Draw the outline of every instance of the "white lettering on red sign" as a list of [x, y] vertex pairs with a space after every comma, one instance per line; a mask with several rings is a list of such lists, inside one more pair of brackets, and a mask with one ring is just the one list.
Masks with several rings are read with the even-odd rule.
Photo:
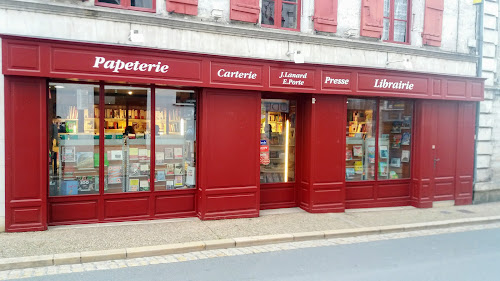
[[300, 79], [307, 79], [307, 74], [309, 73], [301, 74], [291, 73], [285, 72], [281, 72], [279, 79], [284, 78], [282, 84], [285, 85], [304, 85], [304, 80], [297, 80]]
[[326, 84], [344, 85], [348, 85], [349, 83], [349, 79], [338, 79], [327, 76], [324, 82]]
[[410, 81], [405, 82], [401, 81], [397, 82], [388, 82], [387, 79], [383, 79], [379, 80], [380, 79], [375, 79], [375, 83], [374, 87], [377, 88], [382, 88], [386, 89], [390, 88], [395, 89], [400, 89], [413, 90], [414, 86], [414, 84], [409, 82]]
[[148, 72], [167, 73], [169, 69], [169, 65], [164, 65], [160, 62], [154, 63], [141, 63], [140, 61], [130, 62], [125, 62], [121, 60], [107, 60], [103, 57], [99, 57], [95, 56], [95, 62], [92, 68], [100, 68], [101, 64], [104, 69], [112, 69], [112, 72], [119, 73], [123, 69], [128, 70], [139, 71], [143, 72], [148, 71]]
[[232, 71], [227, 71], [224, 69], [220, 69], [217, 73], [218, 77], [231, 78], [246, 79], [250, 79], [254, 80], [257, 78], [257, 74], [252, 72], [253, 71], [248, 72]]

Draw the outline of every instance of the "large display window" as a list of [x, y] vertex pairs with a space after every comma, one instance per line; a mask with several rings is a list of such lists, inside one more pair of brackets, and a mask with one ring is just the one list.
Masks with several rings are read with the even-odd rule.
[[94, 194], [99, 193], [99, 118], [99, 86], [90, 84], [76, 84], [50, 83], [48, 97], [48, 111], [49, 160], [49, 195], [54, 196], [88, 194]]
[[57, 196], [143, 192], [192, 188], [196, 186], [195, 178], [196, 156], [196, 111], [197, 93], [191, 90], [175, 90], [152, 87], [139, 87], [108, 85], [62, 83], [50, 83], [48, 96], [49, 164], [49, 196]]
[[413, 108], [412, 101], [365, 99], [347, 99], [347, 108], [346, 147], [346, 181], [365, 181], [376, 180], [409, 179], [411, 170], [411, 156]]
[[296, 111], [297, 105], [295, 100], [275, 99], [262, 99], [261, 104], [261, 127], [260, 132], [261, 136], [260, 151], [260, 183], [270, 183], [295, 182], [295, 153]]

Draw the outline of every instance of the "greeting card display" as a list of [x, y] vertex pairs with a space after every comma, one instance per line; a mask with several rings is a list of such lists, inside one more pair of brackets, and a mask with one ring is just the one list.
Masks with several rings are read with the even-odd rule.
[[411, 134], [408, 132], [404, 132], [402, 135], [401, 141], [401, 145], [410, 145], [410, 140]]
[[410, 151], [408, 150], [402, 150], [401, 162], [409, 162], [410, 156]]
[[351, 150], [347, 148], [346, 153], [346, 160], [352, 160], [353, 154]]
[[353, 148], [353, 155], [356, 157], [362, 157], [363, 155], [363, 150], [362, 145], [354, 145]]

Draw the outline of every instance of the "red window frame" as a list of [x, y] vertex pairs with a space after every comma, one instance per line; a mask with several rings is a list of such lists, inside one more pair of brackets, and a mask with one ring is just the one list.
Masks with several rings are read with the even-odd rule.
[[[411, 10], [411, 5], [412, 1], [411, 0], [407, 0], [407, 19], [405, 20], [395, 19], [394, 15], [395, 5], [395, 0], [389, 0], [390, 4], [389, 9], [390, 9], [389, 13], [389, 17], [385, 17], [385, 12], [383, 18], [384, 19], [389, 19], [389, 30], [388, 32], [389, 36], [388, 40], [384, 40], [384, 42], [388, 42], [402, 44], [410, 44], [410, 38]], [[394, 40], [394, 23], [395, 21], [399, 21], [406, 22], [406, 38], [405, 42], [395, 41]], [[385, 10], [385, 6], [384, 4], [384, 8]], [[382, 35], [383, 37], [383, 32]]]
[[[301, 1], [303, 0], [296, 0], [296, 2], [289, 1], [285, 0], [274, 0], [274, 19], [277, 19], [277, 18], [281, 19], [282, 5], [283, 3], [297, 5], [297, 27], [295, 28], [291, 28], [281, 27], [281, 20], [277, 21], [276, 20], [274, 21], [274, 25], [262, 24], [261, 25], [261, 26], [266, 27], [280, 29], [286, 30], [299, 31], [300, 29], [300, 23], [301, 5]], [[261, 19], [261, 23], [262, 23], [262, 17]]]
[[100, 0], [95, 0], [95, 5], [98, 6], [109, 7], [114, 8], [131, 10], [155, 13], [156, 11], [156, 0], [152, 0], [152, 4], [153, 8], [146, 8], [131, 6], [131, 0], [120, 0], [120, 4], [113, 4], [101, 2], [98, 1]]

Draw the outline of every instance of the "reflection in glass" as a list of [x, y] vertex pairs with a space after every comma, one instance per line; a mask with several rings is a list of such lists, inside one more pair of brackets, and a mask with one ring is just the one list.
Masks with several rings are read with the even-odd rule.
[[390, 16], [390, 0], [384, 0], [384, 17], [385, 17], [389, 18]]
[[297, 4], [294, 4], [282, 3], [281, 25], [281, 27], [296, 29], [297, 27]]
[[346, 181], [375, 180], [375, 123], [377, 110], [376, 109], [377, 104], [375, 100], [361, 99], [348, 99], [347, 104], [347, 118], [346, 139]]
[[56, 196], [94, 194], [99, 194], [99, 165], [96, 161], [99, 157], [99, 108], [99, 85], [81, 84], [50, 83], [48, 101], [48, 129], [50, 161], [49, 166], [49, 196]]
[[407, 30], [406, 26], [407, 22], [405, 21], [401, 21], [395, 20], [394, 23], [394, 41], [399, 42], [405, 42], [406, 40], [406, 32]]
[[403, 20], [407, 20], [408, 10], [408, 0], [395, 0], [394, 14], [394, 18], [396, 19]]
[[274, 25], [275, 21], [274, 22], [275, 10], [275, 2], [270, 0], [263, 0], [262, 3], [262, 16], [261, 23], [267, 25]]
[[295, 181], [295, 139], [296, 117], [296, 101], [292, 100], [272, 99], [262, 99], [261, 104], [261, 121], [260, 168], [260, 183], [267, 183], [291, 182]]
[[389, 100], [380, 100], [379, 144], [379, 160], [378, 175], [379, 179], [405, 179], [410, 177], [410, 164], [411, 144], [412, 136], [411, 136], [413, 104], [409, 101]]
[[384, 28], [383, 26], [382, 40], [389, 40], [389, 32], [390, 24], [390, 20], [384, 17], [383, 22]]
[[196, 93], [193, 91], [162, 89], [156, 89], [155, 96], [155, 186], [155, 190], [167, 190], [185, 188], [195, 188], [196, 146]]
[[131, 6], [136, 7], [149, 8], [153, 8], [153, 0], [131, 0]]
[[105, 193], [148, 191], [150, 190], [150, 156], [151, 158], [150, 139], [151, 134], [150, 123], [151, 94], [149, 88], [142, 88], [115, 86], [105, 86], [104, 124], [105, 138], [104, 155]]

